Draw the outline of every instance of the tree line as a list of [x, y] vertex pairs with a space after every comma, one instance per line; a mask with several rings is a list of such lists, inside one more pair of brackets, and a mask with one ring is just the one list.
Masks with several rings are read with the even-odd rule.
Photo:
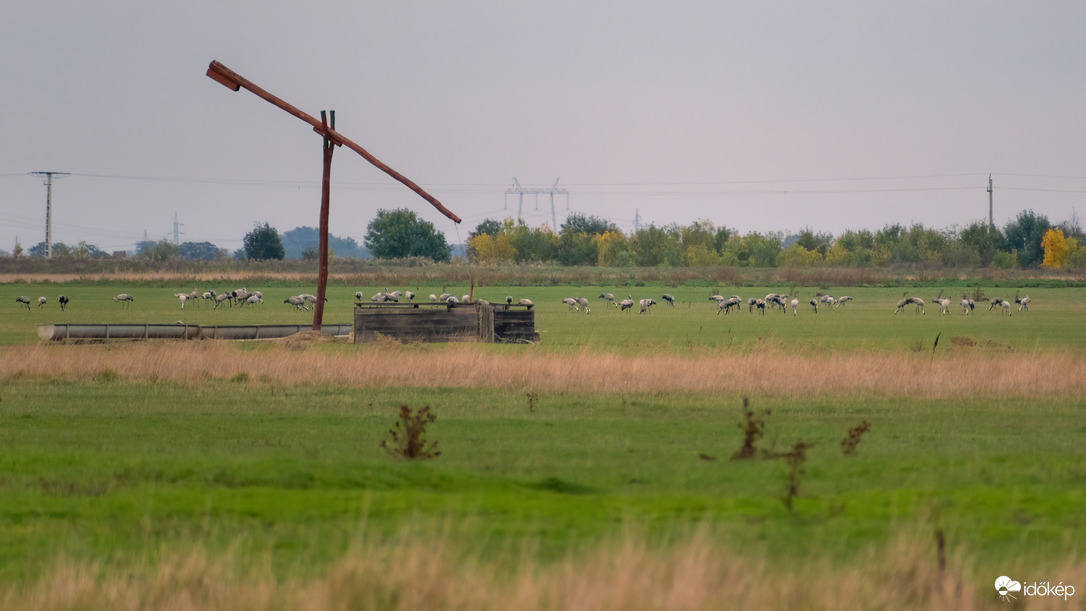
[[557, 234], [545, 225], [534, 228], [512, 220], [484, 220], [469, 234], [467, 256], [478, 263], [516, 263], [551, 262], [567, 265], [590, 265], [612, 267], [688, 266], [693, 267], [724, 266], [768, 268], [779, 267], [877, 267], [895, 264], [933, 264], [948, 267], [1086, 267], [1086, 242], [1081, 228], [1075, 220], [1056, 225], [1032, 211], [1024, 211], [1001, 229], [979, 220], [962, 229], [939, 230], [918, 225], [890, 224], [878, 230], [848, 230], [837, 236], [808, 229], [787, 236], [782, 232], [752, 232], [744, 234], [700, 219], [688, 225], [649, 226], [627, 234], [606, 219], [578, 214], [570, 215]]
[[[477, 264], [540, 263], [574, 266], [627, 267], [685, 266], [698, 267], [726, 266], [760, 268], [791, 267], [878, 267], [896, 264], [930, 264], [948, 267], [1051, 268], [1086, 267], [1086, 240], [1076, 218], [1055, 226], [1044, 216], [1029, 209], [999, 229], [979, 220], [962, 229], [932, 229], [919, 224], [892, 224], [877, 230], [848, 230], [836, 236], [806, 228], [796, 234], [750, 232], [745, 234], [700, 218], [688, 225], [647, 226], [627, 234], [606, 218], [572, 213], [556, 233], [547, 224], [531, 228], [521, 221], [486, 219], [468, 234], [466, 257]], [[368, 225], [362, 247], [352, 239], [328, 236], [331, 257], [392, 259], [419, 258], [442, 262], [452, 259], [452, 249], [441, 232], [408, 209], [380, 210]], [[235, 259], [266, 260], [290, 258], [317, 259], [318, 230], [304, 226], [282, 234], [265, 222], [244, 235], [243, 246], [232, 254]], [[229, 258], [231, 253], [208, 242], [176, 244], [165, 240], [140, 242], [135, 255], [156, 263], [180, 259], [213, 261]], [[54, 244], [54, 257], [98, 258], [108, 255], [82, 241], [77, 247]], [[45, 256], [43, 242], [24, 253], [17, 244], [14, 256]]]

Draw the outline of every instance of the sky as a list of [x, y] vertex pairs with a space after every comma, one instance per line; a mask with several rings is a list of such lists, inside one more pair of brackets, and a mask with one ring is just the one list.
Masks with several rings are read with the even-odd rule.
[[[50, 0], [7, 4], [0, 30], [0, 251], [45, 240], [46, 190], [40, 171], [66, 172], [52, 186], [53, 242], [94, 244], [105, 251], [132, 250], [140, 240], [174, 240], [175, 218], [181, 242], [210, 242], [233, 252], [255, 226], [266, 222], [280, 231], [319, 224], [322, 139], [306, 124], [245, 90], [233, 92], [204, 75], [214, 59], [309, 114], [335, 109], [337, 130], [418, 184], [464, 220], [457, 226], [421, 198], [344, 147], [333, 153], [330, 232], [362, 242], [368, 224], [379, 209], [410, 208], [458, 244], [484, 219], [520, 218], [533, 227], [576, 213], [605, 218], [623, 230], [703, 220], [744, 233], [809, 229], [830, 234], [902, 224], [952, 230], [988, 217], [990, 174], [995, 224], [1001, 227], [1028, 209], [1058, 224], [1086, 213], [1086, 2], [1029, 2], [998, 0], [770, 2], [605, 0], [360, 2], [356, 0], [175, 2]], [[514, 179], [523, 187], [566, 189], [554, 197], [513, 193]]]

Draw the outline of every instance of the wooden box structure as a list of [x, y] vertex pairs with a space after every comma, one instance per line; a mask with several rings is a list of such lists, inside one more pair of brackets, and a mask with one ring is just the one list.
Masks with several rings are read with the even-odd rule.
[[436, 343], [474, 341], [516, 343], [539, 342], [539, 334], [535, 331], [533, 306], [460, 303], [396, 303], [356, 302], [354, 325], [354, 343], [372, 342], [379, 334], [399, 341]]

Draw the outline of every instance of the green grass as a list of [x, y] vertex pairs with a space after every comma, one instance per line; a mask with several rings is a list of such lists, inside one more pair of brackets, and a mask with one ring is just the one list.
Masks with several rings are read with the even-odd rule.
[[[196, 540], [211, 550], [225, 550], [243, 540], [244, 561], [255, 563], [267, 553], [282, 570], [322, 570], [362, 529], [371, 537], [394, 537], [407, 523], [434, 533], [452, 527], [454, 537], [478, 542], [495, 553], [519, 542], [536, 546], [542, 559], [589, 547], [633, 527], [660, 541], [676, 540], [702, 525], [738, 552], [789, 560], [829, 556], [843, 561], [865, 547], [885, 545], [904, 529], [944, 527], [952, 541], [993, 564], [1033, 561], [1042, 564], [1082, 551], [1086, 432], [1082, 400], [1044, 398], [1024, 413], [1018, 402], [840, 401], [807, 404], [755, 397], [751, 407], [771, 410], [761, 447], [787, 450], [797, 438], [813, 443], [794, 513], [782, 504], [787, 472], [782, 460], [728, 461], [741, 444], [739, 399], [704, 394], [613, 396], [542, 394], [532, 414], [520, 393], [451, 389], [369, 390], [282, 387], [214, 381], [201, 387], [109, 381], [86, 384], [14, 378], [0, 388], [0, 524], [8, 542], [0, 551], [0, 581], [32, 579], [56, 557], [110, 558], [123, 565]], [[438, 459], [419, 462], [394, 461], [378, 446], [394, 423], [400, 402], [431, 405], [439, 417], [427, 433], [443, 451]], [[850, 427], [865, 419], [874, 423], [852, 458], [843, 457], [838, 444]]]
[[[90, 382], [15, 373], [0, 382], [0, 584], [32, 583], [59, 558], [98, 559], [106, 572], [146, 566], [170, 550], [195, 544], [254, 565], [269, 558], [278, 575], [318, 574], [359, 536], [393, 541], [407, 529], [425, 538], [451, 537], [488, 556], [523, 548], [545, 561], [588, 550], [631, 529], [665, 545], [700, 529], [735, 552], [784, 564], [825, 557], [847, 565], [869, 547], [886, 548], [901, 532], [945, 530], [950, 545], [986, 568], [1051, 566], [1084, 553], [1082, 507], [1086, 505], [1086, 399], [1059, 396], [956, 400], [826, 397], [798, 401], [752, 395], [751, 407], [771, 410], [761, 447], [786, 452], [798, 438], [813, 443], [793, 512], [782, 503], [788, 471], [782, 460], [728, 461], [741, 444], [741, 397], [708, 392], [627, 394], [541, 392], [531, 413], [524, 392], [463, 388], [345, 388], [296, 384], [259, 375], [189, 384], [124, 378], [106, 371]], [[978, 352], [1081, 351], [1086, 345], [1082, 288], [1031, 288], [1032, 310], [1006, 317], [982, 304], [967, 318], [956, 304], [963, 288], [946, 291], [955, 304], [945, 318], [930, 304], [939, 286], [909, 290], [929, 302], [927, 315], [892, 314], [902, 289], [798, 287], [799, 316], [778, 313], [717, 315], [707, 287], [483, 287], [475, 294], [498, 303], [507, 294], [534, 300], [545, 353], [599, 352], [700, 354], [703, 349], [733, 348], [739, 356], [768, 346], [809, 355], [829, 351], [928, 352], [937, 334], [944, 349], [956, 335], [976, 340]], [[316, 290], [310, 286], [272, 287], [260, 308], [180, 307], [171, 293], [194, 287], [128, 288], [118, 283], [98, 285], [17, 284], [0, 286], [0, 344], [34, 350], [37, 324], [61, 322], [174, 322], [193, 324], [280, 324], [312, 320], [280, 303], [287, 295]], [[393, 461], [380, 447], [401, 405], [430, 405], [439, 418], [428, 430], [443, 454], [433, 461]], [[644, 316], [611, 311], [596, 296], [605, 291], [641, 298], [673, 293], [679, 305], [659, 304]], [[355, 290], [370, 294], [385, 287], [330, 286], [325, 322], [350, 322]], [[817, 290], [856, 297], [846, 307], [814, 314], [804, 304]], [[852, 458], [842, 456], [838, 445], [849, 429], [865, 419], [873, 424]], [[592, 314], [570, 313], [560, 299], [580, 295], [593, 300]], [[17, 294], [50, 297], [45, 311], [17, 309]], [[721, 288], [720, 293], [754, 297], [789, 287]], [[310, 349], [344, 354], [379, 348], [332, 344]], [[277, 344], [238, 344], [239, 352], [278, 352]], [[129, 309], [111, 301], [122, 290], [137, 297]], [[68, 312], [60, 312], [54, 298], [61, 291], [73, 298]], [[467, 287], [413, 287], [419, 292], [467, 292]], [[484, 346], [476, 349], [513, 354], [522, 346]], [[986, 288], [986, 293], [1012, 299], [1015, 290]]]
[[[474, 295], [498, 304], [508, 295], [531, 298], [536, 304], [536, 325], [545, 348], [560, 351], [587, 347], [597, 350], [728, 348], [747, 352], [769, 344], [803, 352], [860, 349], [893, 350], [927, 348], [939, 333], [945, 341], [956, 335], [970, 337], [982, 345], [998, 349], [1078, 349], [1086, 346], [1086, 325], [1080, 324], [1086, 288], [1031, 288], [1020, 293], [1032, 297], [1031, 311], [1007, 316], [981, 302], [971, 316], [963, 316], [957, 303], [965, 289], [935, 286], [911, 289], [908, 294], [923, 297], [928, 304], [926, 316], [914, 315], [911, 307], [894, 316], [895, 306], [903, 291], [898, 288], [795, 287], [800, 304], [797, 316], [768, 310], [764, 316], [748, 313], [745, 304], [739, 314], [717, 315], [716, 303], [708, 300], [710, 289], [698, 287], [611, 287], [477, 287]], [[183, 323], [208, 325], [312, 323], [312, 313], [296, 311], [281, 302], [289, 295], [317, 291], [313, 286], [274, 287], [264, 291], [266, 304], [254, 307], [212, 308], [202, 300], [181, 310], [173, 292], [192, 291], [194, 287], [126, 288], [122, 283], [86, 286], [45, 283], [0, 285], [0, 346], [36, 343], [36, 325], [59, 323]], [[360, 289], [367, 297], [385, 288], [331, 285], [323, 320], [328, 323], [350, 323], [353, 319], [354, 293]], [[617, 299], [652, 297], [659, 302], [648, 314], [622, 313], [608, 307], [597, 296], [605, 291], [614, 293]], [[856, 299], [841, 309], [821, 308], [817, 316], [806, 303], [819, 292], [851, 295]], [[792, 287], [720, 287], [721, 294], [762, 297], [771, 292], [788, 292]], [[424, 301], [429, 293], [468, 294], [469, 286], [411, 286]], [[587, 315], [568, 311], [561, 298], [580, 295], [592, 300], [592, 312]], [[41, 294], [51, 300], [44, 310], [19, 308], [13, 299], [24, 294], [35, 300]], [[941, 316], [931, 300], [942, 290], [953, 302], [950, 316]], [[985, 287], [985, 293], [1013, 301], [1016, 289]], [[131, 292], [137, 300], [129, 306], [111, 301], [118, 292]], [[72, 299], [68, 311], [61, 312], [55, 298], [62, 291]], [[675, 295], [678, 305], [670, 308], [660, 297], [664, 291]]]

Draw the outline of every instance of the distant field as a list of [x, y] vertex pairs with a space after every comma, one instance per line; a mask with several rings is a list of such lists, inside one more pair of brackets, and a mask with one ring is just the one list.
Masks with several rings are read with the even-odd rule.
[[[797, 352], [866, 349], [895, 351], [929, 346], [939, 333], [944, 343], [956, 335], [972, 339], [983, 349], [1078, 349], [1086, 347], [1086, 325], [1080, 324], [1086, 309], [1086, 288], [1032, 289], [1020, 292], [1031, 297], [1031, 310], [1007, 316], [979, 301], [972, 316], [964, 317], [958, 304], [964, 289], [932, 286], [907, 291], [926, 300], [926, 316], [915, 315], [911, 306], [900, 314], [893, 315], [902, 289], [795, 287], [800, 304], [796, 315], [767, 310], [764, 316], [749, 313], [746, 306], [729, 316], [719, 315], [708, 288], [670, 287], [487, 287], [476, 288], [474, 297], [500, 303], [507, 296], [532, 299], [536, 304], [536, 325], [546, 349], [564, 350], [585, 348], [595, 351], [653, 349], [726, 348], [749, 352], [770, 345]], [[214, 287], [179, 287], [127, 289], [122, 285], [84, 286], [53, 284], [0, 284], [0, 346], [36, 343], [36, 324], [70, 322], [225, 324], [276, 324], [312, 322], [312, 314], [292, 309], [282, 301], [292, 294], [317, 292], [315, 286], [246, 287], [264, 292], [265, 304], [254, 307], [211, 307], [205, 301], [189, 302], [183, 311], [173, 293]], [[386, 288], [330, 285], [324, 319], [325, 323], [351, 323], [355, 291], [361, 291], [367, 297]], [[620, 313], [597, 298], [603, 292], [612, 292], [616, 297], [653, 298], [658, 302], [647, 315]], [[842, 308], [821, 308], [816, 316], [807, 302], [819, 292], [855, 297]], [[791, 286], [720, 288], [722, 294], [762, 298], [769, 292], [790, 291]], [[430, 293], [468, 294], [469, 286], [389, 287], [415, 290], [424, 301]], [[571, 313], [560, 299], [584, 296], [592, 302], [591, 314]], [[932, 302], [940, 291], [952, 299], [951, 316], [942, 316]], [[983, 293], [1013, 301], [1016, 290], [985, 288]], [[130, 292], [136, 300], [131, 304], [114, 303], [111, 298], [119, 292]], [[55, 298], [63, 291], [71, 300], [68, 311], [61, 312]], [[14, 298], [24, 294], [32, 298], [31, 311], [18, 307]], [[676, 296], [674, 308], [660, 298], [666, 292]], [[50, 300], [42, 311], [35, 306], [38, 295]]]
[[[188, 324], [271, 324], [312, 320], [280, 303], [289, 294], [316, 291], [310, 285], [262, 287], [266, 303], [252, 308], [179, 307], [173, 289], [13, 283], [0, 289], [0, 507], [0, 608], [16, 608], [239, 608], [468, 608], [707, 608], [987, 608], [999, 603], [991, 583], [999, 576], [1072, 584], [1086, 596], [1084, 485], [1086, 459], [1086, 289], [1030, 289], [1031, 311], [1004, 315], [982, 303], [967, 317], [956, 304], [963, 289], [943, 290], [955, 303], [947, 317], [930, 304], [940, 287], [910, 289], [928, 302], [927, 314], [893, 313], [902, 289], [795, 288], [803, 304], [819, 291], [856, 298], [843, 308], [717, 315], [707, 287], [482, 287], [475, 296], [499, 302], [507, 295], [535, 300], [540, 345], [342, 343], [293, 340], [273, 342], [147, 342], [86, 345], [41, 345], [34, 330], [39, 322], [184, 322]], [[429, 461], [396, 461], [381, 449], [401, 405], [430, 406], [438, 416], [427, 432], [443, 454]], [[792, 507], [786, 505], [790, 468], [784, 458], [731, 461], [742, 444], [743, 398], [765, 427], [756, 447], [779, 456], [809, 442]], [[332, 286], [324, 321], [350, 322], [355, 290], [370, 294], [386, 287]], [[661, 301], [646, 315], [615, 312], [595, 297], [604, 291]], [[840, 448], [849, 430], [866, 420], [872, 424], [850, 458]], [[16, 295], [49, 296], [45, 311], [18, 309]], [[569, 312], [562, 297], [588, 296], [592, 313]], [[746, 298], [792, 287], [719, 289]], [[466, 286], [410, 287], [420, 292], [468, 292]], [[110, 300], [122, 290], [136, 296], [130, 308]], [[73, 298], [68, 312], [59, 312], [54, 292]], [[661, 302], [664, 291], [678, 298], [675, 308]], [[1011, 300], [1015, 290], [984, 288]]]

